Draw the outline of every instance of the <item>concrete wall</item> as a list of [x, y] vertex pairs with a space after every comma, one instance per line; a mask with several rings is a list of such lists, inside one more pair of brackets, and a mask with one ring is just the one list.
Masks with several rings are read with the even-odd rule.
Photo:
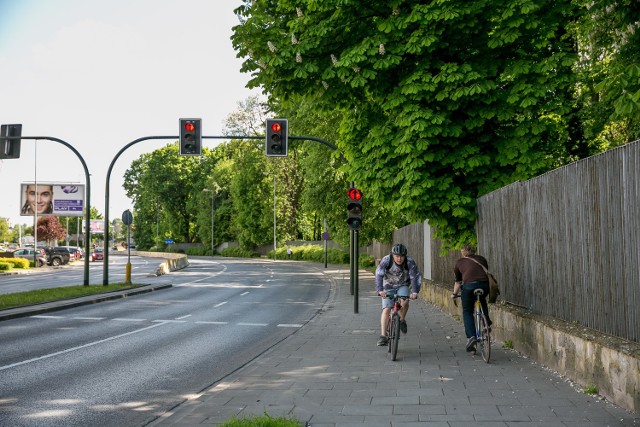
[[189, 264], [187, 255], [178, 253], [149, 252], [143, 251], [131, 251], [131, 253], [140, 256], [158, 258], [160, 262], [155, 272], [156, 276], [162, 275], [172, 271], [179, 270], [188, 266]]
[[[601, 396], [622, 407], [635, 412], [640, 412], [640, 343], [627, 341], [592, 330], [583, 326], [536, 314], [515, 306], [498, 303], [489, 305], [492, 321], [492, 339], [496, 346], [508, 340], [513, 343], [513, 349], [537, 362], [557, 372], [584, 387], [595, 386]], [[446, 286], [425, 279], [420, 296], [424, 300], [439, 307], [453, 316], [461, 317], [461, 308], [454, 306], [450, 298], [453, 286]]]

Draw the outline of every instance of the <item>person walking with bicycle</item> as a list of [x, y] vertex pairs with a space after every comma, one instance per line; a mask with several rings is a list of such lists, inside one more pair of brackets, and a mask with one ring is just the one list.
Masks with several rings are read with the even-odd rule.
[[[387, 325], [392, 304], [392, 300], [386, 298], [395, 294], [413, 299], [416, 299], [421, 287], [421, 275], [418, 267], [413, 258], [407, 256], [407, 248], [402, 244], [398, 243], [392, 246], [391, 253], [382, 258], [376, 270], [375, 277], [376, 290], [377, 294], [382, 297], [382, 312], [380, 322], [381, 334], [376, 345], [383, 346], [387, 345], [388, 339], [386, 335]], [[400, 311], [400, 328], [403, 333], [407, 333], [407, 324], [405, 319], [409, 306], [409, 300], [403, 299], [401, 303], [402, 307]], [[410, 285], [412, 288], [410, 293]]]
[[476, 298], [474, 295], [474, 290], [479, 288], [483, 290], [483, 294], [480, 298], [483, 310], [487, 318], [489, 327], [491, 324], [486, 298], [489, 294], [489, 284], [485, 267], [488, 271], [488, 261], [482, 256], [475, 254], [476, 250], [474, 246], [470, 244], [465, 244], [461, 249], [461, 253], [462, 257], [456, 261], [454, 268], [455, 278], [454, 289], [451, 298], [454, 299], [461, 290], [460, 296], [462, 304], [464, 326], [467, 339], [466, 351], [470, 352], [475, 351], [476, 341], [477, 343], [474, 319], [474, 303]]

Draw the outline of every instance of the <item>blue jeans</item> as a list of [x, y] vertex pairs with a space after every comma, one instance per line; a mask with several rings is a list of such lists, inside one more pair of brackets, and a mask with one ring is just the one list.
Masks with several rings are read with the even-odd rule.
[[488, 304], [487, 306], [486, 298], [489, 293], [489, 286], [488, 282], [476, 282], [463, 283], [461, 290], [461, 299], [463, 314], [463, 320], [467, 339], [476, 335], [475, 331], [474, 314], [474, 305], [476, 297], [473, 293], [475, 289], [481, 288], [485, 293], [480, 298], [483, 311], [487, 318], [488, 324], [491, 325], [491, 321], [489, 317]]

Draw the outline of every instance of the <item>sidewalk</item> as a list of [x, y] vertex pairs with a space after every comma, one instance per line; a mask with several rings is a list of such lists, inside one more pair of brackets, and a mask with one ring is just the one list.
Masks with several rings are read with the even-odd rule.
[[389, 427], [432, 426], [592, 426], [640, 426], [640, 415], [630, 413], [591, 395], [587, 395], [562, 378], [512, 351], [501, 348], [501, 342], [493, 343], [490, 365], [485, 364], [480, 355], [475, 356], [464, 351], [466, 340], [461, 322], [422, 301], [413, 301], [407, 318], [408, 333], [401, 338], [397, 362], [392, 362], [385, 347], [375, 346], [379, 334], [380, 298], [374, 295], [373, 274], [361, 270], [358, 314], [354, 313], [354, 297], [350, 295], [348, 268], [329, 266], [324, 272], [334, 278], [331, 296], [319, 314], [304, 326], [282, 342], [206, 391], [170, 411], [150, 425], [175, 426], [217, 425], [233, 417], [241, 418], [263, 415], [293, 417], [312, 427], [383, 426]]

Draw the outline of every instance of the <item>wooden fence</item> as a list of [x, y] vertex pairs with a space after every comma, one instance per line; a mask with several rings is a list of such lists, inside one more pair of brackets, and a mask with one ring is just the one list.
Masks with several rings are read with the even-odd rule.
[[501, 282], [501, 297], [510, 303], [525, 307], [537, 313], [553, 316], [629, 340], [640, 341], [640, 144], [635, 142], [560, 168], [525, 182], [518, 182], [479, 198], [477, 229], [480, 252], [488, 256], [493, 270]]
[[[518, 182], [478, 198], [478, 252], [487, 258], [492, 271], [500, 282], [501, 300], [526, 308], [536, 313], [555, 317], [629, 340], [640, 341], [640, 140], [560, 168], [525, 182]], [[424, 278], [448, 285], [453, 285], [453, 265], [460, 255], [456, 250], [441, 255], [442, 245], [432, 237], [427, 223], [410, 225], [394, 232], [393, 241], [404, 243], [418, 263]], [[387, 254], [391, 245], [374, 245], [373, 256], [378, 258]]]

